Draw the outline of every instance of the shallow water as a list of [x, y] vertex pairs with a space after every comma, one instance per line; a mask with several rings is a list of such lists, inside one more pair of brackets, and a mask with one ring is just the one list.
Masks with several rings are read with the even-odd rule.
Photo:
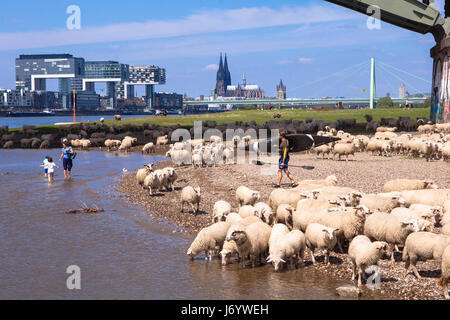
[[[130, 172], [148, 162], [162, 159], [138, 154], [120, 155], [98, 151], [80, 152], [74, 162], [73, 181], [63, 181], [62, 169], [56, 169], [55, 183], [49, 185], [39, 166], [45, 154], [40, 150], [0, 150], [0, 299], [336, 299], [335, 288], [346, 283], [327, 278], [311, 267], [278, 273], [268, 266], [243, 269], [236, 264], [222, 267], [219, 260], [209, 262], [199, 259], [190, 262], [185, 253], [193, 237], [171, 232], [175, 229], [169, 225], [158, 222], [142, 208], [124, 201], [114, 189], [122, 174], [122, 167]], [[81, 270], [81, 290], [69, 290], [66, 286], [66, 268], [70, 265], [78, 265]], [[77, 214], [65, 214], [66, 211], [80, 208], [80, 200], [89, 205], [96, 205], [106, 211], [95, 215]], [[60, 155], [58, 149], [44, 151], [55, 159]], [[379, 296], [371, 296], [367, 298], [383, 298]]]

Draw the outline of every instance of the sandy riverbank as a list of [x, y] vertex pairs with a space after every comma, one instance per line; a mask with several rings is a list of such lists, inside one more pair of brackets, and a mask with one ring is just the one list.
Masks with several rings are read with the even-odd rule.
[[[250, 164], [240, 164], [196, 169], [189, 167], [183, 167], [177, 168], [178, 178], [175, 192], [161, 192], [158, 196], [150, 197], [146, 191], [137, 186], [134, 173], [130, 173], [123, 178], [118, 188], [128, 201], [142, 205], [151, 214], [159, 217], [178, 227], [180, 231], [194, 235], [198, 231], [211, 223], [212, 209], [215, 201], [223, 199], [231, 203], [233, 207], [237, 212], [238, 205], [235, 199], [235, 189], [241, 185], [245, 185], [261, 192], [263, 202], [267, 201], [276, 177], [261, 174], [261, 166]], [[434, 179], [440, 188], [450, 188], [450, 164], [440, 161], [426, 162], [422, 159], [414, 159], [402, 156], [396, 156], [388, 158], [371, 156], [365, 153], [358, 153], [355, 161], [337, 161], [317, 159], [315, 155], [301, 154], [292, 154], [290, 165], [313, 166], [313, 170], [291, 167], [291, 172], [297, 180], [308, 179], [320, 179], [332, 174], [337, 176], [339, 185], [351, 187], [367, 193], [372, 192], [381, 192], [384, 183], [388, 180], [397, 178]], [[404, 265], [401, 261], [401, 255], [396, 254], [397, 261], [393, 267], [387, 258], [379, 262], [382, 270], [382, 279], [381, 292], [400, 299], [442, 299], [442, 289], [436, 284], [440, 274], [440, 264], [435, 261], [419, 262], [417, 265], [423, 278], [422, 280], [416, 280], [411, 273], [405, 278]], [[324, 276], [332, 277], [351, 281], [351, 263], [347, 254], [332, 253], [331, 266], [311, 265], [309, 254], [307, 256], [307, 268], [315, 268], [324, 272]], [[188, 185], [200, 186], [202, 190], [202, 199], [200, 205], [201, 212], [195, 215], [191, 212], [180, 213], [180, 194], [181, 188]], [[157, 167], [170, 166], [172, 162], [162, 162]]]

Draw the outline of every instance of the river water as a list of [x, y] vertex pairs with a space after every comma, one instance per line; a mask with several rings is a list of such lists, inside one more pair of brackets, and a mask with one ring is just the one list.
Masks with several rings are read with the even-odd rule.
[[[39, 165], [45, 155], [41, 150], [0, 150], [0, 299], [336, 299], [335, 288], [346, 283], [325, 277], [312, 267], [277, 273], [269, 266], [242, 269], [238, 264], [222, 267], [218, 259], [208, 262], [201, 259], [190, 261], [185, 253], [194, 236], [172, 232], [176, 229], [146, 213], [143, 208], [127, 202], [114, 190], [126, 167], [130, 172], [146, 163], [160, 160], [163, 158], [134, 154], [124, 155], [99, 151], [79, 152], [74, 164], [72, 181], [63, 181], [62, 169], [56, 169], [55, 182], [49, 186]], [[78, 265], [81, 271], [81, 290], [68, 290], [66, 268], [71, 265]], [[80, 200], [90, 206], [94, 204], [104, 209], [104, 213], [90, 215], [82, 214], [65, 214], [66, 211], [80, 208]], [[44, 151], [55, 159], [59, 158], [59, 149]], [[376, 295], [367, 298], [384, 298]]]

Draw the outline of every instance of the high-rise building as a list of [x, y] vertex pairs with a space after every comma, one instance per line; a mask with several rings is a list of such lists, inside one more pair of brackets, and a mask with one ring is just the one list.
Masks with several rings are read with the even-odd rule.
[[280, 84], [276, 86], [278, 87], [276, 88], [277, 94], [277, 99], [284, 100], [285, 100], [287, 96], [286, 95], [286, 87], [283, 83], [281, 79], [280, 80]]
[[404, 84], [401, 84], [399, 87], [399, 98], [406, 98], [406, 88]]

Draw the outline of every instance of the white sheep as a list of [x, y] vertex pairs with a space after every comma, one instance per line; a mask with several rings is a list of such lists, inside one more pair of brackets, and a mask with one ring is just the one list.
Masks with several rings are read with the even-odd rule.
[[289, 227], [291, 230], [293, 227], [293, 213], [294, 209], [288, 204], [282, 204], [278, 206], [276, 213], [275, 223], [282, 223]]
[[181, 194], [181, 212], [184, 212], [184, 204], [187, 203], [191, 205], [194, 213], [197, 213], [199, 210], [199, 204], [201, 199], [200, 190], [201, 192], [200, 187], [198, 187], [194, 188], [190, 186], [187, 186], [182, 189]]
[[231, 206], [228, 202], [223, 200], [218, 200], [220, 201], [215, 202], [213, 209], [213, 222], [224, 221], [225, 221], [227, 216], [231, 211], [232, 210]]
[[311, 256], [313, 264], [315, 263], [314, 253], [315, 249], [326, 250], [325, 255], [325, 264], [330, 264], [329, 259], [330, 251], [335, 247], [337, 239], [336, 238], [336, 229], [324, 226], [320, 224], [316, 223], [311, 223], [307, 228], [305, 234], [306, 241], [305, 239], [306, 246], [311, 250]]
[[390, 212], [395, 208], [400, 206], [404, 206], [406, 203], [404, 199], [398, 196], [392, 196], [388, 197], [382, 196], [375, 194], [366, 194], [362, 196], [359, 202], [362, 205], [364, 205], [370, 209], [371, 211]]
[[418, 224], [419, 230], [420, 231], [431, 231], [432, 229], [433, 223], [428, 219], [428, 215], [423, 215], [420, 213], [413, 211], [408, 208], [394, 208], [396, 209], [392, 210], [391, 215], [396, 216], [403, 220], [412, 220], [416, 219]]
[[222, 265], [226, 265], [230, 263], [230, 261], [233, 256], [234, 255], [238, 255], [238, 249], [236, 243], [233, 241], [231, 241], [225, 240], [221, 252], [220, 250], [220, 255], [222, 259]]
[[192, 259], [200, 253], [200, 252], [205, 251], [205, 256], [211, 260], [212, 256], [216, 250], [220, 250], [225, 240], [227, 232], [231, 225], [225, 222], [219, 222], [204, 228], [199, 232], [187, 251], [187, 255]]
[[180, 166], [184, 164], [185, 165], [191, 164], [191, 154], [189, 151], [185, 150], [169, 150], [166, 154], [166, 156], [170, 156], [171, 160], [173, 161], [175, 165]]
[[136, 143], [137, 143], [137, 138], [126, 136], [122, 141], [119, 148], [120, 151], [125, 150], [127, 153], [131, 147]]
[[178, 176], [174, 168], [172, 167], [166, 167], [161, 170], [164, 172], [166, 178], [165, 180], [165, 184], [166, 190], [172, 189], [171, 190], [172, 192], [174, 189], [173, 183], [177, 180]]
[[236, 198], [239, 203], [239, 206], [246, 205], [253, 205], [258, 201], [260, 200], [261, 196], [259, 192], [257, 191], [252, 190], [244, 186], [241, 186], [237, 188], [236, 193]]
[[403, 251], [402, 260], [405, 261], [405, 267], [407, 274], [410, 266], [415, 276], [419, 279], [421, 279], [416, 267], [416, 264], [419, 259], [423, 261], [431, 259], [436, 260], [440, 260], [444, 250], [450, 243], [450, 237], [445, 235], [437, 234], [429, 232], [416, 232], [411, 234], [407, 237]]
[[258, 217], [260, 217], [261, 218], [263, 222], [265, 222], [270, 225], [274, 224], [273, 223], [274, 215], [270, 206], [267, 204], [263, 202], [259, 202], [254, 205], [254, 206], [257, 211], [258, 211]]
[[293, 229], [297, 229], [305, 232], [309, 224], [316, 222], [320, 220], [321, 215], [327, 213], [329, 208], [332, 208], [333, 206], [329, 201], [323, 200], [303, 199], [298, 201], [296, 209], [293, 214]]
[[230, 223], [232, 224], [236, 224], [241, 223], [243, 219], [238, 213], [234, 212], [230, 212], [226, 217], [226, 219], [225, 221]]
[[318, 193], [317, 200], [324, 200], [334, 202], [340, 202], [344, 201], [345, 206], [356, 206], [360, 204], [360, 198], [362, 197], [362, 193], [355, 189], [346, 187], [330, 186], [326, 186], [318, 189]]
[[446, 299], [450, 299], [448, 287], [448, 283], [450, 282], [450, 246], [447, 246], [444, 251], [442, 255], [441, 270], [441, 276], [437, 284], [443, 287], [443, 292], [444, 296]]
[[163, 145], [167, 145], [169, 141], [168, 136], [166, 135], [162, 136], [157, 137], [156, 141], [156, 145], [158, 146]]
[[320, 187], [331, 186], [336, 186], [338, 181], [336, 176], [334, 175], [330, 175], [324, 179], [314, 180], [303, 180], [299, 182], [297, 188], [314, 189], [319, 189]]
[[325, 155], [327, 155], [327, 159], [329, 159], [329, 156], [332, 151], [332, 147], [326, 144], [322, 145], [318, 147], [316, 147], [312, 150], [316, 152], [317, 156], [321, 156], [319, 155], [322, 154], [322, 159], [326, 158], [325, 157]]
[[270, 253], [270, 248], [277, 242], [278, 242], [281, 237], [286, 234], [289, 233], [289, 230], [286, 225], [282, 224], [274, 224], [272, 228], [271, 233], [269, 239], [269, 255]]
[[112, 148], [116, 148], [120, 147], [121, 143], [121, 140], [118, 140], [106, 139], [104, 143], [104, 144], [108, 149], [109, 152]]
[[145, 144], [143, 148], [142, 149], [142, 154], [147, 153], [155, 153], [155, 147], [153, 142], [148, 142], [150, 143]]
[[406, 239], [411, 233], [419, 231], [417, 220], [408, 220], [404, 221], [398, 217], [385, 213], [377, 212], [367, 216], [364, 226], [364, 235], [368, 236], [373, 241], [384, 241], [391, 245], [391, 261], [395, 262], [393, 246], [403, 245]]
[[259, 222], [264, 222], [261, 219], [256, 216], [249, 216], [245, 218], [239, 223], [244, 226], [248, 226], [254, 223]]
[[242, 259], [242, 264], [244, 268], [245, 266], [246, 258], [249, 257], [253, 267], [255, 266], [256, 258], [259, 257], [259, 261], [265, 258], [264, 255], [268, 249], [268, 243], [272, 227], [263, 222], [256, 222], [240, 230], [237, 230], [232, 233], [230, 240], [233, 240], [236, 244], [238, 249], [239, 255]]
[[438, 188], [436, 184], [432, 180], [404, 179], [394, 179], [396, 180], [391, 180], [385, 183], [383, 190], [386, 193], [396, 191], [410, 190], [431, 189], [436, 189]]
[[351, 155], [355, 156], [355, 152], [357, 152], [359, 147], [359, 146], [356, 141], [356, 143], [338, 143], [334, 146], [332, 151], [333, 155], [333, 161], [335, 156], [337, 153], [339, 162], [341, 160], [341, 156], [344, 155], [346, 156], [346, 161], [348, 161], [348, 156]]
[[366, 269], [370, 266], [379, 264], [378, 262], [387, 249], [387, 243], [382, 241], [371, 242], [369, 238], [363, 235], [357, 235], [351, 242], [349, 246], [349, 256], [352, 261], [353, 266], [352, 271], [352, 280], [355, 280], [356, 276], [356, 272], [358, 271], [358, 286], [362, 286], [362, 276]]
[[257, 209], [254, 207], [250, 205], [244, 205], [239, 208], [239, 212], [238, 212], [241, 217], [244, 218], [251, 216], [255, 216], [259, 217], [259, 213]]
[[304, 254], [306, 246], [305, 241], [305, 236], [300, 230], [294, 230], [279, 237], [277, 240], [270, 244], [269, 251], [269, 255], [267, 259], [267, 262], [272, 264], [275, 270], [276, 271], [280, 270], [283, 265], [281, 264], [290, 260], [292, 266], [293, 265], [299, 262], [303, 265]]
[[450, 189], [425, 189], [421, 190], [417, 190], [401, 191], [401, 196], [406, 202], [408, 204], [418, 203], [433, 206], [443, 206], [444, 202], [450, 199]]
[[159, 177], [158, 177], [156, 172], [152, 172], [146, 176], [144, 180], [143, 185], [144, 189], [148, 189], [150, 195], [153, 195], [153, 190], [158, 190], [161, 186]]
[[268, 203], [274, 212], [276, 212], [279, 205], [284, 204], [288, 204], [293, 207], [296, 207], [298, 202], [303, 199], [308, 199], [306, 198], [312, 199], [316, 197], [319, 191], [300, 190], [296, 189], [292, 190], [282, 189], [275, 189], [270, 193]]
[[203, 162], [201, 150], [200, 151], [200, 152], [193, 151], [191, 159], [193, 168], [200, 167], [202, 167]]
[[152, 172], [153, 164], [148, 164], [144, 165], [144, 168], [139, 169], [136, 174], [136, 179], [138, 184], [142, 186], [147, 175], [148, 175]]

